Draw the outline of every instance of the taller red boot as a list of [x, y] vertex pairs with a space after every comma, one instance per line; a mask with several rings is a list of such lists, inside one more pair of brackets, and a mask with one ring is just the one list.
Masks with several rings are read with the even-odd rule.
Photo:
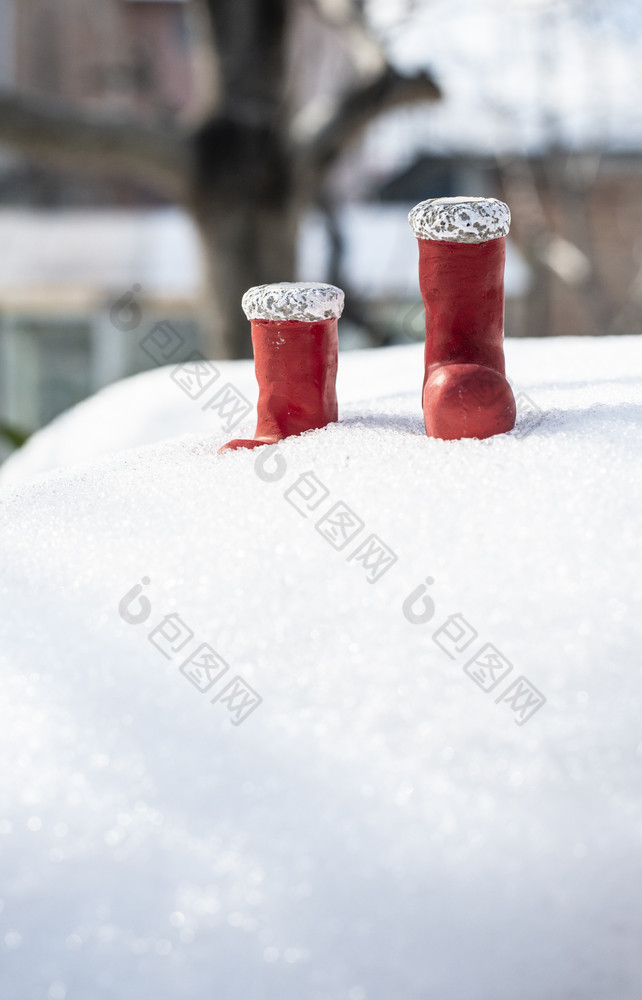
[[490, 198], [457, 197], [432, 199], [418, 204], [410, 213], [409, 220], [419, 245], [419, 278], [426, 319], [425, 370], [423, 388], [423, 409], [427, 436], [443, 439], [484, 438], [511, 430], [515, 425], [516, 412], [514, 396], [506, 378], [503, 348], [505, 243], [510, 224], [510, 210], [503, 202]]
[[305, 283], [282, 283], [254, 287], [244, 295], [242, 305], [251, 326], [256, 378], [259, 385], [259, 396], [257, 406], [257, 426], [254, 439], [236, 439], [223, 446], [220, 451], [255, 447], [274, 443], [286, 437], [322, 427], [338, 419], [336, 380], [338, 360], [338, 320], [343, 310], [344, 292], [332, 285]]

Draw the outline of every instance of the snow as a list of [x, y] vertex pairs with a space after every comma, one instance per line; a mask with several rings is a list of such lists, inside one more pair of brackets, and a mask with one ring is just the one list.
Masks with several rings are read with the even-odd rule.
[[[113, 385], [45, 428], [1, 470], [0, 779], [0, 995], [23, 1000], [132, 1000], [211, 996], [260, 1000], [516, 1000], [638, 1000], [642, 990], [642, 864], [639, 516], [642, 498], [642, 340], [624, 337], [507, 342], [508, 370], [524, 409], [514, 433], [486, 441], [440, 442], [424, 437], [420, 414], [421, 346], [340, 356], [340, 423], [272, 449], [216, 455], [217, 446], [253, 427], [252, 413], [231, 434], [207, 401], [223, 378], [252, 402], [256, 395], [250, 363], [217, 363], [218, 381], [195, 401], [162, 368]], [[487, 694], [463, 666], [490, 642], [512, 671]], [[178, 668], [203, 643], [211, 644], [219, 680], [204, 694]], [[217, 694], [237, 675], [262, 699], [243, 722]], [[547, 700], [527, 719], [504, 696], [521, 676]], [[344, 548], [326, 513], [342, 502], [364, 526]], [[355, 550], [373, 533], [390, 549], [377, 582]], [[190, 629], [190, 642], [169, 659], [159, 626]], [[140, 595], [118, 611], [124, 595], [139, 585]], [[460, 625], [459, 655], [447, 639]]]

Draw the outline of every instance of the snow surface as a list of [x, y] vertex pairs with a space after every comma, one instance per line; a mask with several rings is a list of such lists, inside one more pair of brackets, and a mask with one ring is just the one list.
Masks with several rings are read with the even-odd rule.
[[[110, 387], [45, 428], [3, 468], [0, 480], [0, 671], [0, 996], [18, 1000], [129, 1000], [214, 997], [235, 1000], [638, 1000], [642, 992], [641, 640], [639, 551], [642, 502], [642, 339], [608, 338], [507, 343], [508, 374], [530, 400], [514, 433], [485, 441], [441, 442], [425, 438], [420, 413], [421, 346], [340, 356], [340, 423], [280, 445], [277, 451], [214, 453], [229, 436], [204, 395], [192, 401], [162, 368]], [[202, 643], [209, 643], [230, 668], [208, 693], [200, 693], [178, 667]], [[513, 666], [490, 694], [463, 667], [488, 642]], [[241, 725], [217, 694], [237, 674], [263, 699]], [[374, 532], [397, 558], [374, 584], [354, 549]], [[342, 500], [364, 524], [356, 538], [340, 551], [327, 540], [340, 538], [323, 517]], [[526, 721], [503, 694], [517, 677], [525, 677], [547, 700]], [[194, 639], [170, 660], [157, 628], [169, 614], [190, 628]], [[220, 377], [254, 400], [250, 363], [219, 364]], [[443, 625], [475, 641], [452, 659]], [[119, 611], [120, 599], [144, 578], [146, 600]]]

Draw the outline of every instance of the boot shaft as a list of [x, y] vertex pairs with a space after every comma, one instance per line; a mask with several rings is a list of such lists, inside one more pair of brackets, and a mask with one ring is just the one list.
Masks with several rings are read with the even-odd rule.
[[468, 363], [484, 365], [504, 374], [503, 344], [505, 240], [510, 224], [510, 211], [504, 203], [492, 198], [459, 197], [430, 199], [415, 206], [408, 217], [419, 246], [419, 281], [426, 317], [426, 374], [435, 364]]
[[259, 395], [257, 407], [257, 437], [272, 436], [282, 437], [322, 427], [338, 418], [336, 383], [338, 359], [338, 318], [331, 318], [322, 321], [312, 322], [253, 319], [251, 325], [256, 377], [259, 385]]
[[505, 238], [498, 238], [485, 243], [473, 244], [438, 241], [419, 238], [419, 283], [425, 310], [426, 326], [425, 362], [427, 371], [433, 365], [455, 362], [480, 364], [504, 373], [503, 337], [504, 325], [504, 290]]

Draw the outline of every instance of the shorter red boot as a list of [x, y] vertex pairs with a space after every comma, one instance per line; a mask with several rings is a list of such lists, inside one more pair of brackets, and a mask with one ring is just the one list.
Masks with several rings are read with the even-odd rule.
[[257, 410], [257, 426], [254, 439], [238, 439], [225, 444], [220, 451], [257, 447], [274, 443], [286, 437], [322, 427], [338, 419], [336, 381], [338, 358], [338, 320], [343, 310], [344, 293], [334, 285], [306, 283], [281, 283], [254, 287], [244, 295], [242, 305], [251, 325], [256, 377], [259, 387]]
[[409, 221], [419, 244], [419, 279], [426, 317], [425, 369], [422, 400], [427, 436], [444, 439], [483, 438], [511, 430], [515, 425], [516, 409], [512, 390], [506, 378], [503, 348], [505, 243], [510, 224], [510, 210], [503, 202], [490, 198], [434, 198], [419, 204], [410, 212]]

